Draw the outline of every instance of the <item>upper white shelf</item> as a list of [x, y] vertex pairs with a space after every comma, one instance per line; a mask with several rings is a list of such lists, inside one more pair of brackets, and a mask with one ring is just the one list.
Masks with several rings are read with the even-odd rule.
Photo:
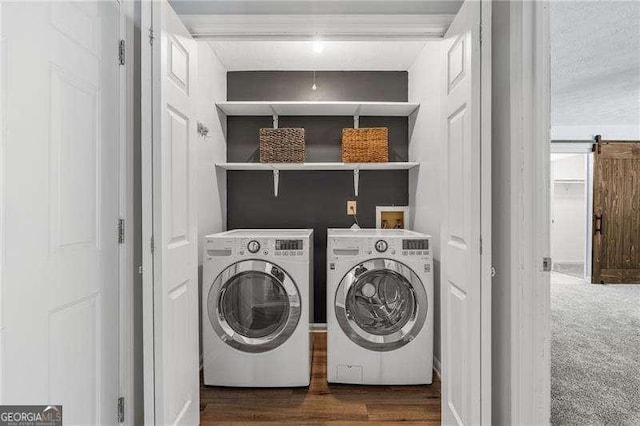
[[398, 102], [292, 102], [242, 101], [228, 101], [215, 104], [227, 115], [232, 116], [409, 116], [420, 107], [418, 103]]
[[217, 167], [228, 170], [280, 170], [284, 171], [289, 170], [347, 170], [407, 170], [419, 166], [419, 162], [396, 162], [374, 163], [352, 163], [330, 162], [318, 162], [316, 163], [216, 163]]
[[318, 162], [316, 163], [216, 163], [216, 167], [228, 170], [265, 170], [272, 171], [273, 175], [273, 181], [274, 195], [278, 197], [279, 177], [280, 171], [295, 170], [313, 170], [334, 171], [345, 170], [353, 172], [354, 194], [358, 197], [359, 183], [359, 175], [361, 170], [408, 170], [419, 166], [419, 162], [397, 162], [375, 163], [352, 163], [330, 162]]

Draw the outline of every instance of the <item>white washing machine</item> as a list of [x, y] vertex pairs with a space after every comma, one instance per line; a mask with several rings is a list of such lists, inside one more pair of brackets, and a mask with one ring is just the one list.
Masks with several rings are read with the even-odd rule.
[[237, 230], [206, 236], [204, 240], [202, 311], [204, 383], [208, 385], [250, 387], [271, 387], [308, 386], [310, 382], [312, 346], [310, 323], [313, 318], [313, 230]]
[[430, 242], [430, 236], [406, 230], [348, 229], [328, 229], [327, 310], [327, 330], [328, 334], [327, 375], [329, 382], [355, 384], [386, 385], [432, 384], [433, 352], [433, 263]]

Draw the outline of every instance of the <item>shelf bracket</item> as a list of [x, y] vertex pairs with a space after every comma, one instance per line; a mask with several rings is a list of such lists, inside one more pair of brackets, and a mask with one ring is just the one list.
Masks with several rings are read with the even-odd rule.
[[361, 108], [363, 106], [359, 105], [356, 110], [353, 117], [354, 121], [354, 128], [357, 129], [359, 128], [359, 119]]
[[358, 196], [359, 190], [359, 168], [355, 168], [353, 171], [354, 187], [354, 192], [356, 197]]
[[279, 186], [279, 169], [273, 169], [273, 178], [274, 196], [276, 197], [278, 196]]
[[275, 114], [273, 116], [273, 127], [274, 129], [278, 129], [278, 116], [279, 115]]

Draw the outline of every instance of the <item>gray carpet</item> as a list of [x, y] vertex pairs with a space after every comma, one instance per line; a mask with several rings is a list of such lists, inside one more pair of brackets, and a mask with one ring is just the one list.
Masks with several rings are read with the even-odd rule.
[[574, 277], [553, 272], [552, 276], [551, 295], [551, 424], [592, 425], [640, 425], [640, 285], [592, 285]]

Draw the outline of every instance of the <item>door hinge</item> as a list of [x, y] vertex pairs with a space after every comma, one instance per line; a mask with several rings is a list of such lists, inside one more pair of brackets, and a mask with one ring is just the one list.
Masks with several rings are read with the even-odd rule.
[[495, 278], [497, 274], [496, 268], [492, 265], [490, 269], [491, 278]]
[[122, 245], [125, 241], [125, 220], [123, 219], [119, 219], [118, 222], [118, 243]]
[[481, 23], [479, 26], [479, 43], [482, 44], [483, 38], [483, 27]]
[[154, 238], [152, 235], [150, 242], [150, 248], [152, 255], [155, 251], [155, 243]]
[[119, 397], [121, 398], [118, 398], [117, 412], [118, 418], [118, 423], [122, 423], [124, 422], [124, 418], [125, 402], [124, 397]]
[[479, 250], [481, 256], [483, 253], [483, 244], [482, 237], [480, 237], [479, 246]]
[[119, 64], [121, 65], [125, 65], [126, 49], [125, 40], [120, 40], [119, 45]]
[[543, 272], [551, 272], [552, 268], [552, 258], [550, 257], [543, 257], [542, 260], [542, 268]]
[[150, 28], [149, 31], [149, 42], [152, 46], [154, 38], [154, 34], [153, 29]]

